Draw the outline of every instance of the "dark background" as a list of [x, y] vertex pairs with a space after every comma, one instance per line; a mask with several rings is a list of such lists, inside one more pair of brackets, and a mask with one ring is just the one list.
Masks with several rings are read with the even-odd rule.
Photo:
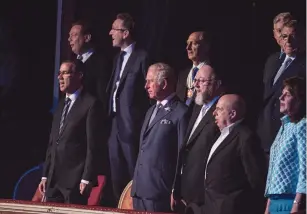
[[[122, 12], [128, 12], [134, 17], [137, 24], [137, 42], [147, 49], [154, 61], [163, 61], [170, 64], [178, 71], [191, 65], [187, 58], [185, 48], [187, 39], [190, 33], [197, 30], [208, 30], [213, 36], [213, 54], [218, 66], [225, 73], [226, 81], [233, 91], [241, 93], [247, 100], [250, 108], [254, 111], [252, 116], [256, 118], [256, 112], [261, 94], [261, 82], [263, 65], [269, 54], [280, 50], [273, 39], [272, 28], [272, 21], [275, 15], [281, 12], [289, 11], [300, 21], [305, 24], [306, 16], [306, 1], [274, 0], [267, 1], [229, 0], [114, 0], [110, 1], [88, 0], [76, 0], [73, 16], [75, 20], [85, 18], [91, 21], [94, 26], [97, 45], [112, 57], [115, 51], [111, 46], [111, 39], [108, 34], [117, 13]], [[0, 76], [1, 82], [8, 82], [0, 86], [0, 108], [1, 112], [0, 125], [0, 198], [12, 198], [14, 186], [22, 174], [43, 161], [47, 145], [52, 116], [50, 112], [52, 105], [54, 62], [56, 31], [56, 19], [57, 1], [34, 1], [10, 0], [0, 6], [0, 70], [4, 64], [6, 69]], [[62, 45], [67, 47], [67, 37], [63, 37]]]

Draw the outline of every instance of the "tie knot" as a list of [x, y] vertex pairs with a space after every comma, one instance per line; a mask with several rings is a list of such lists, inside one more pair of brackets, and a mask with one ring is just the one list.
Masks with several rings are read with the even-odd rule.
[[83, 60], [83, 56], [82, 55], [78, 55], [77, 58], [77, 59], [82, 61]]
[[122, 57], [127, 53], [125, 51], [121, 51], [120, 53], [120, 57]]
[[65, 101], [65, 105], [68, 105], [71, 101], [72, 100], [68, 97], [66, 97]]

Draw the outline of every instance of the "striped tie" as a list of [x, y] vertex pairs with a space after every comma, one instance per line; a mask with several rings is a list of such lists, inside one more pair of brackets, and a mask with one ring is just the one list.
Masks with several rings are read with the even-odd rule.
[[64, 108], [62, 114], [61, 120], [60, 123], [59, 133], [61, 133], [63, 128], [63, 125], [65, 121], [69, 108], [71, 101], [71, 100], [68, 96], [65, 100], [65, 103]]

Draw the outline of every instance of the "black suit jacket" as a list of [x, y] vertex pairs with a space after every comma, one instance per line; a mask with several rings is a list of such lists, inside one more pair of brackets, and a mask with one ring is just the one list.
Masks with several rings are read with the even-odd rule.
[[[204, 170], [206, 161], [210, 151], [212, 145], [220, 133], [218, 128], [215, 123], [215, 120], [213, 116], [213, 111], [215, 110], [216, 102], [208, 111], [196, 128], [190, 139], [189, 140], [189, 136], [192, 130], [194, 124], [200, 112], [202, 106], [195, 105], [189, 123], [185, 140], [185, 144], [182, 149], [180, 153], [176, 175], [176, 179], [174, 185], [174, 198], [179, 199], [183, 199], [189, 203], [203, 203], [204, 199]], [[182, 174], [180, 173], [182, 168]]]
[[95, 185], [97, 182], [97, 171], [98, 167], [102, 167], [102, 163], [97, 162], [97, 156], [101, 155], [97, 149], [99, 144], [103, 144], [103, 132], [101, 131], [104, 121], [102, 113], [102, 108], [99, 101], [83, 90], [78, 97], [68, 113], [64, 123], [62, 132], [59, 134], [59, 129], [61, 117], [64, 106], [64, 99], [60, 101], [59, 105], [54, 115], [48, 148], [47, 151], [45, 163], [43, 170], [43, 177], [47, 177], [48, 187], [51, 182], [57, 184], [63, 188], [74, 188], [79, 185], [81, 179], [89, 181]]
[[106, 106], [107, 102], [108, 103], [106, 94], [106, 90], [109, 79], [110, 78], [111, 70], [108, 59], [104, 56], [104, 54], [96, 50], [94, 50], [94, 51], [90, 57], [85, 61], [84, 66], [85, 70], [84, 74], [83, 83], [85, 90], [98, 99]]
[[241, 123], [236, 125], [233, 129], [217, 148], [212, 155], [208, 162], [207, 167], [205, 183], [205, 196], [204, 213], [217, 214], [257, 214], [262, 213], [265, 207], [264, 204], [263, 194], [265, 186], [266, 174], [266, 168], [265, 157], [258, 138], [244, 124]]
[[187, 110], [187, 106], [176, 97], [174, 97], [164, 106], [160, 110], [149, 126], [147, 125], [156, 106], [152, 106], [147, 113], [143, 125], [140, 137], [140, 148], [137, 162], [134, 174], [131, 196], [137, 196], [143, 198], [154, 200], [159, 200], [164, 199], [169, 200], [175, 175], [178, 155], [180, 149], [183, 142], [186, 131], [188, 120], [186, 116]]
[[[119, 137], [121, 142], [125, 142], [125, 148], [128, 144], [132, 153], [126, 155], [126, 159], [132, 177], [137, 157], [139, 136], [140, 132], [146, 112], [150, 105], [150, 103], [145, 88], [144, 90], [146, 76], [148, 67], [148, 60], [147, 53], [143, 50], [135, 46], [126, 64], [122, 74], [116, 96], [116, 118]], [[113, 68], [113, 72], [107, 88], [108, 102], [113, 98], [113, 79], [115, 74], [116, 64], [119, 55], [118, 53], [114, 60]], [[107, 109], [110, 117], [112, 114], [112, 109]]]
[[176, 91], [177, 96], [179, 97], [181, 101], [185, 102], [187, 97], [187, 88], [186, 84], [188, 75], [191, 69], [191, 67], [189, 68], [187, 68], [179, 72], [178, 77]]
[[299, 76], [306, 77], [306, 57], [305, 53], [298, 54], [295, 59], [282, 74], [274, 85], [273, 84], [274, 78], [281, 65], [285, 58], [279, 59], [280, 53], [281, 52], [277, 52], [269, 57], [266, 63], [264, 73], [264, 91], [263, 104], [261, 112], [258, 119], [258, 125], [257, 132], [261, 140], [263, 148], [266, 152], [269, 152], [271, 146], [281, 125], [280, 118], [281, 118], [280, 109], [280, 103], [279, 98], [281, 94], [283, 86], [283, 81], [288, 78], [295, 76]]

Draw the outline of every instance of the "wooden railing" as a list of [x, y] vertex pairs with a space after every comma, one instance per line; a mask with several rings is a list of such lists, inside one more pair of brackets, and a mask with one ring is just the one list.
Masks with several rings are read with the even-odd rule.
[[[145, 212], [141, 212], [130, 210], [123, 210], [119, 209], [107, 208], [95, 206], [89, 206], [75, 205], [67, 204], [49, 203], [45, 203], [26, 201], [10, 200], [0, 199], [0, 214], [24, 214], [31, 213], [40, 214], [45, 213], [68, 214], [66, 213], [73, 214], [90, 214], [94, 213], [107, 214], [113, 214], [132, 213], [145, 214]], [[147, 211], [146, 214], [150, 214]]]

